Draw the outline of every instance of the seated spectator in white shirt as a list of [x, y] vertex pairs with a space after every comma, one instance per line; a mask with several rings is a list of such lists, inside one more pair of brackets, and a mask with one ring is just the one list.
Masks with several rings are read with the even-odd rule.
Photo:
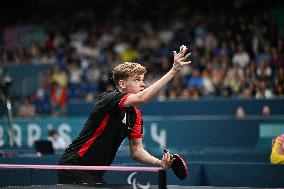
[[64, 141], [62, 137], [60, 137], [58, 133], [55, 129], [51, 129], [48, 134], [49, 134], [48, 141], [49, 139], [52, 143], [53, 148], [56, 150], [61, 150], [66, 148], [67, 146], [66, 142]]

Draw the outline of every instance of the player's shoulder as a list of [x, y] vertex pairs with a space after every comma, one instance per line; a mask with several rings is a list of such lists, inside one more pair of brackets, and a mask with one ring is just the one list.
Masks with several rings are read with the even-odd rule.
[[99, 100], [106, 99], [110, 99], [124, 96], [124, 94], [117, 90], [113, 91], [107, 91], [101, 94], [99, 98]]

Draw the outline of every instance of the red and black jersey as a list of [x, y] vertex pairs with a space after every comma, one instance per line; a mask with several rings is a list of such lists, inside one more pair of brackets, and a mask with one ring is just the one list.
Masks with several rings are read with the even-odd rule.
[[124, 94], [118, 91], [110, 92], [103, 93], [96, 104], [78, 137], [73, 141], [62, 156], [59, 164], [68, 165], [110, 165], [114, 159], [117, 151], [122, 142], [126, 137], [131, 138], [143, 138], [143, 122], [141, 112], [136, 106], [131, 106], [126, 108], [122, 106], [129, 94]]

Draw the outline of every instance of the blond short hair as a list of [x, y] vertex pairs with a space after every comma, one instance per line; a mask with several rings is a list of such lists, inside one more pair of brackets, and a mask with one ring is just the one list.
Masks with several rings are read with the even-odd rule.
[[118, 85], [119, 80], [123, 80], [135, 75], [141, 75], [146, 73], [147, 71], [145, 67], [138, 63], [128, 62], [124, 62], [115, 67], [113, 71], [113, 79], [115, 83], [115, 85]]

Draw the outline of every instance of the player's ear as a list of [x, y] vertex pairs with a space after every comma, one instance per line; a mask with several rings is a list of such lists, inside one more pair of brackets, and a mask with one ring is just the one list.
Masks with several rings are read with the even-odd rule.
[[124, 80], [119, 80], [119, 82], [118, 83], [121, 88], [124, 89], [126, 88], [126, 85]]

